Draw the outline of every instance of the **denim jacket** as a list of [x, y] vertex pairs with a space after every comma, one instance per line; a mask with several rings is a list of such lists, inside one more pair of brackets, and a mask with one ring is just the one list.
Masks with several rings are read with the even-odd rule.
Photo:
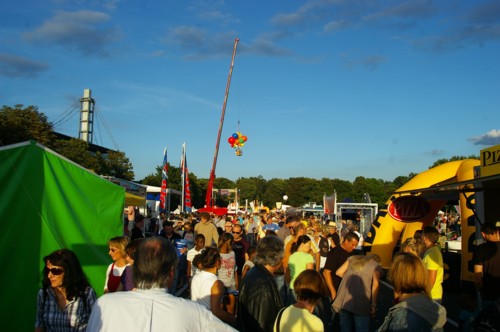
[[419, 294], [410, 297], [392, 307], [389, 311], [382, 325], [378, 330], [379, 332], [392, 331], [390, 332], [405, 331], [419, 332], [436, 331], [443, 331], [443, 327], [446, 322], [446, 308], [431, 300], [428, 296]]

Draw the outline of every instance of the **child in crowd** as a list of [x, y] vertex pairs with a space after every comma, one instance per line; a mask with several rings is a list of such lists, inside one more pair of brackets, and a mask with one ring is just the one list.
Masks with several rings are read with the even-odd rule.
[[245, 262], [242, 271], [242, 276], [241, 278], [243, 279], [245, 275], [254, 265], [254, 259], [256, 255], [256, 247], [254, 244], [252, 247], [251, 245], [247, 251], [248, 258]]
[[187, 247], [189, 250], [194, 248], [195, 246], [195, 236], [193, 230], [192, 224], [188, 222], [187, 221], [184, 225], [184, 229], [183, 238], [186, 242], [187, 243]]
[[197, 271], [197, 267], [193, 262], [194, 259], [196, 255], [200, 254], [205, 247], [205, 236], [202, 234], [197, 234], [194, 239], [194, 247], [187, 252], [187, 277], [190, 285], [191, 280], [194, 275], [195, 275]]
[[226, 311], [233, 315], [235, 314], [235, 310], [236, 300], [234, 293], [238, 288], [238, 284], [236, 276], [236, 272], [237, 268], [236, 263], [235, 254], [232, 248], [233, 244], [233, 236], [229, 233], [223, 233], [219, 240], [218, 246], [220, 251], [220, 255], [221, 265], [218, 271], [217, 275], [219, 279], [223, 282], [226, 295], [227, 293], [227, 304]]

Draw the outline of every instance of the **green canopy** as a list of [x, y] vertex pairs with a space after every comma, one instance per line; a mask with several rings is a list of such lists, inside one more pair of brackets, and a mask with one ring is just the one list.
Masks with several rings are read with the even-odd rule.
[[102, 178], [35, 142], [31, 141], [0, 148], [0, 215], [1, 219], [0, 246], [0, 283], [2, 287], [0, 298], [0, 320], [4, 331], [32, 331], [34, 327], [37, 293], [42, 281], [43, 257], [60, 248], [68, 248], [76, 253], [91, 284], [98, 295], [102, 295], [106, 269], [111, 260], [108, 254], [107, 242], [110, 238], [124, 234], [122, 220], [125, 195], [124, 189]]

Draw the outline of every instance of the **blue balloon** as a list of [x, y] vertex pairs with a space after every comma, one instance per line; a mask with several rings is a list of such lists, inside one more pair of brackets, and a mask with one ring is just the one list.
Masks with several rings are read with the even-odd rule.
[[238, 134], [237, 133], [233, 133], [232, 136], [233, 138], [238, 139]]

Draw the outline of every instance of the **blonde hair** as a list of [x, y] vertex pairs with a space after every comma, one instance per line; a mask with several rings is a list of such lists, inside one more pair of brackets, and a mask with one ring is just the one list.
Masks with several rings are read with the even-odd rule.
[[359, 271], [363, 269], [368, 262], [373, 261], [377, 262], [379, 264], [381, 260], [381, 259], [378, 255], [374, 254], [369, 254], [365, 256], [363, 255], [355, 255], [350, 257], [349, 260], [349, 268], [353, 270], [354, 271]]
[[428, 276], [428, 272], [422, 260], [417, 255], [407, 252], [397, 254], [388, 272], [388, 277], [392, 284], [395, 292], [401, 294], [405, 293], [410, 294], [416, 294], [421, 293], [430, 296], [430, 288]]
[[127, 254], [125, 249], [129, 243], [129, 238], [124, 236], [119, 236], [121, 237], [117, 237], [111, 238], [108, 242], [108, 246], [112, 246], [116, 247], [121, 254], [122, 256], [126, 257]]

